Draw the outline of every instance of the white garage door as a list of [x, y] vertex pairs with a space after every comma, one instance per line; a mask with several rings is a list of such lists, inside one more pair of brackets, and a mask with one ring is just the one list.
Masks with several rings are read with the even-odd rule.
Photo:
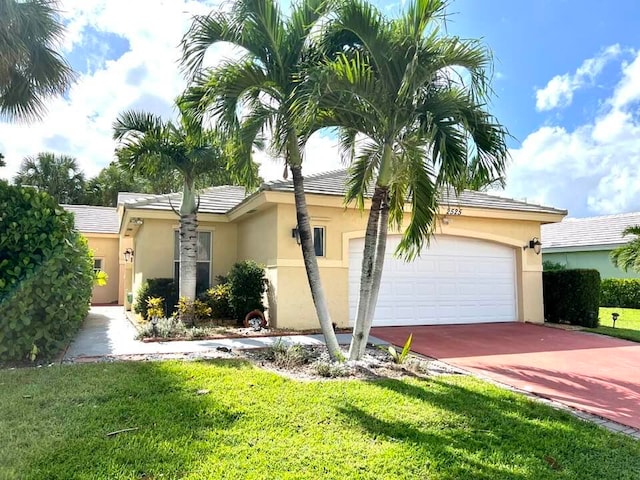
[[[400, 235], [389, 235], [386, 257], [374, 321], [374, 326], [459, 324], [516, 321], [515, 253], [513, 248], [488, 242], [458, 237], [438, 236], [432, 238], [429, 247], [412, 263], [392, 256], [400, 240]], [[356, 314], [364, 239], [350, 240], [349, 284], [350, 322], [354, 322]]]

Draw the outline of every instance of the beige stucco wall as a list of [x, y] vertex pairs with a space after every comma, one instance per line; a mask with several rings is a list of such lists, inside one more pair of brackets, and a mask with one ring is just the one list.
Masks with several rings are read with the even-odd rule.
[[[516, 280], [518, 312], [518, 321], [543, 323], [541, 257], [530, 250], [521, 249], [531, 238], [540, 236], [540, 222], [532, 220], [516, 220], [512, 218], [485, 218], [487, 212], [466, 208], [462, 216], [448, 217], [448, 224], [439, 223], [436, 234], [460, 236], [486, 240], [510, 246], [514, 249], [516, 260]], [[291, 230], [296, 224], [295, 207], [291, 204], [278, 204], [276, 241], [277, 259], [269, 264], [277, 285], [277, 305], [271, 310], [272, 320], [277, 326], [302, 329], [314, 328], [318, 326], [299, 246], [291, 236]], [[350, 239], [363, 237], [368, 216], [353, 208], [329, 207], [310, 205], [309, 210], [312, 225], [326, 227], [326, 256], [318, 260], [324, 287], [333, 321], [340, 326], [348, 326], [349, 316], [348, 293], [348, 251]], [[410, 220], [408, 213], [404, 224]]]
[[[134, 295], [146, 279], [153, 278], [172, 278], [174, 273], [174, 233], [179, 227], [178, 218], [145, 218], [141, 215], [144, 223], [139, 227], [133, 240], [133, 248], [135, 253], [132, 268], [132, 290]], [[225, 275], [236, 260], [238, 240], [237, 233], [238, 227], [235, 223], [212, 222], [204, 220], [199, 220], [198, 231], [212, 231], [212, 249], [210, 282], [214, 285], [217, 275]]]
[[93, 304], [105, 304], [118, 303], [119, 279], [119, 239], [117, 235], [112, 235], [85, 233], [89, 247], [93, 253], [95, 259], [102, 259], [103, 264], [102, 267], [108, 276], [108, 280], [107, 285], [93, 288], [91, 300]]

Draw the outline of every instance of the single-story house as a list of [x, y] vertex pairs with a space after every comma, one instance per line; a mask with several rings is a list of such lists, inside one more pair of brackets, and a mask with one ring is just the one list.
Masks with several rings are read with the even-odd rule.
[[104, 271], [108, 276], [107, 285], [93, 288], [92, 297], [92, 304], [102, 305], [113, 304], [118, 304], [122, 305], [124, 300], [122, 288], [125, 268], [125, 262], [120, 252], [131, 245], [131, 239], [122, 238], [119, 233], [120, 221], [117, 208], [108, 207], [81, 205], [62, 205], [64, 209], [74, 214], [75, 228], [84, 235], [94, 256], [94, 271]]
[[637, 273], [631, 271], [627, 272], [614, 266], [610, 258], [610, 251], [627, 243], [632, 237], [623, 237], [622, 233], [627, 227], [640, 225], [640, 212], [582, 218], [568, 218], [558, 223], [543, 225], [541, 229], [542, 253], [543, 260], [563, 265], [569, 268], [589, 268], [596, 269], [600, 272], [601, 278], [636, 278], [640, 277]]
[[[435, 235], [416, 261], [406, 262], [393, 256], [401, 232], [390, 232], [380, 294], [374, 325], [416, 325], [497, 322], [543, 322], [541, 258], [531, 247], [540, 235], [540, 225], [561, 221], [566, 211], [477, 192], [465, 191], [459, 196], [444, 194]], [[235, 262], [250, 259], [265, 265], [269, 285], [267, 295], [269, 320], [273, 326], [300, 329], [317, 328], [317, 322], [300, 249], [295, 236], [296, 220], [292, 181], [266, 182], [257, 192], [249, 193], [237, 186], [210, 187], [200, 194], [199, 214], [198, 283], [214, 284], [217, 276], [226, 274]], [[309, 176], [305, 180], [306, 198], [313, 228], [319, 265], [332, 319], [340, 326], [352, 325], [355, 315], [367, 213], [343, 204], [346, 172], [342, 170]], [[117, 210], [119, 221], [118, 246], [120, 269], [119, 301], [129, 308], [126, 293], [136, 293], [146, 279], [173, 276], [178, 272], [178, 218], [173, 209], [179, 206], [181, 194], [145, 195], [127, 193], [120, 195]], [[127, 248], [132, 251], [127, 262], [123, 255]]]

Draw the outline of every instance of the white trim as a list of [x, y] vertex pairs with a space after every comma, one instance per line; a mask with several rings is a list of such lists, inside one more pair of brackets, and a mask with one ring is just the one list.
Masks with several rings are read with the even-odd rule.
[[571, 252], [594, 251], [606, 251], [611, 250], [618, 247], [626, 244], [626, 241], [621, 243], [593, 245], [577, 246], [546, 247], [542, 246], [542, 254], [547, 253], [560, 253]]

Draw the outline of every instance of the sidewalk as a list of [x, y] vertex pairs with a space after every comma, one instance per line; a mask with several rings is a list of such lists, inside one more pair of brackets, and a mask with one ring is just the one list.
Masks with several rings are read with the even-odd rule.
[[[192, 353], [205, 352], [215, 350], [220, 347], [225, 347], [231, 349], [243, 349], [264, 348], [270, 346], [279, 341], [289, 344], [318, 345], [324, 344], [322, 335], [294, 335], [290, 336], [237, 338], [185, 341], [151, 342], [146, 343], [135, 339], [137, 329], [127, 320], [122, 306], [107, 306], [103, 307], [92, 307], [80, 331], [65, 353], [62, 361], [69, 361], [77, 358], [90, 357]], [[351, 340], [351, 334], [337, 334], [338, 340], [341, 345], [348, 345]], [[387, 344], [387, 342], [371, 336], [368, 343], [377, 344]]]

